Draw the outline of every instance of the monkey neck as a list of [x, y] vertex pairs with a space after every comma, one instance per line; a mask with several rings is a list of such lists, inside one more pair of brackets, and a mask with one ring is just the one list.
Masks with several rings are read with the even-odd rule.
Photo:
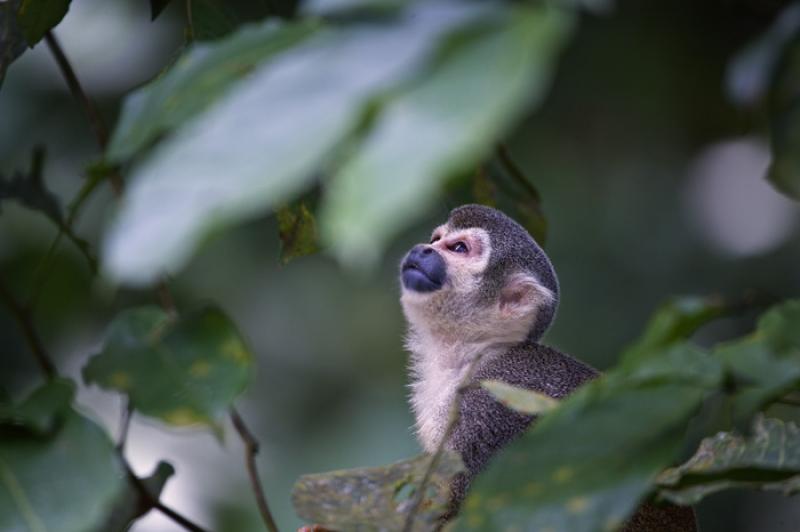
[[433, 452], [439, 444], [449, 419], [449, 412], [457, 390], [464, 379], [472, 362], [477, 356], [481, 357], [480, 365], [486, 364], [509, 349], [511, 344], [493, 339], [489, 340], [478, 338], [466, 340], [459, 339], [454, 336], [435, 334], [429, 330], [422, 330], [411, 326], [405, 343], [410, 353], [411, 393], [410, 402], [415, 415], [417, 436], [424, 449], [429, 452]]

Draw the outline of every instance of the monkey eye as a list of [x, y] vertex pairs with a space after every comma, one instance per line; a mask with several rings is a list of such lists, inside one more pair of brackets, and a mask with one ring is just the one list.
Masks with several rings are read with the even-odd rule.
[[433, 236], [430, 242], [430, 244], [432, 244], [436, 242], [441, 239], [441, 236], [437, 235], [436, 235], [434, 236]]
[[467, 253], [468, 249], [467, 245], [462, 241], [458, 241], [454, 243], [447, 246], [450, 251], [458, 253]]

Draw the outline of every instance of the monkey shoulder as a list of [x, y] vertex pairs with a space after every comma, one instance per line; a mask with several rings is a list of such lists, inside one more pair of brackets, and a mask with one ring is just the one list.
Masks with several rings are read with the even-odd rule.
[[[540, 392], [555, 398], [563, 397], [582, 384], [598, 375], [597, 370], [553, 348], [533, 343], [525, 343], [491, 359], [476, 372], [475, 381], [493, 379]], [[530, 425], [535, 417], [523, 415], [506, 407], [496, 400], [485, 390], [479, 387], [472, 387], [461, 396], [459, 420], [450, 442], [450, 447], [460, 452], [467, 468], [473, 474], [482, 469], [493, 454], [520, 434]]]
[[514, 347], [502, 355], [492, 359], [476, 373], [476, 380], [496, 379], [516, 386], [534, 390], [555, 398], [561, 398], [567, 396], [576, 388], [599, 375], [598, 371], [586, 364], [554, 348], [537, 343], [527, 342]]

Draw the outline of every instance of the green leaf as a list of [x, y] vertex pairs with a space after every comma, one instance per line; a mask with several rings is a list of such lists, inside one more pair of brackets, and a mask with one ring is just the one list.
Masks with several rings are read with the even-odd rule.
[[772, 308], [762, 316], [758, 323], [757, 338], [763, 341], [772, 349], [784, 356], [789, 356], [800, 359], [800, 300], [789, 300]]
[[800, 491], [800, 427], [793, 423], [757, 416], [750, 435], [723, 432], [703, 440], [697, 452], [685, 463], [662, 473], [658, 480], [661, 487], [658, 495], [677, 504], [689, 505], [695, 504], [710, 494], [733, 488], [747, 488], [780, 491], [787, 495]]
[[152, 501], [158, 501], [161, 493], [166, 483], [175, 473], [173, 466], [167, 462], [160, 461], [151, 475], [141, 479], [142, 484], [150, 495], [152, 499], [147, 499], [131, 482], [127, 483], [125, 489], [118, 497], [102, 525], [96, 528], [96, 532], [125, 532], [129, 529], [132, 522], [141, 517], [153, 508]]
[[543, 415], [532, 430], [506, 448], [477, 480], [465, 503], [462, 521], [467, 530], [503, 530], [513, 527], [525, 530], [567, 530], [574, 532], [616, 529], [625, 521], [648, 492], [657, 473], [677, 458], [682, 446], [685, 427], [708, 393], [720, 385], [722, 374], [720, 365], [710, 356], [688, 345], [675, 345], [640, 364], [617, 369], [589, 383], [564, 400], [551, 412]]
[[172, 0], [150, 0], [151, 16], [151, 20], [155, 20]]
[[28, 45], [32, 47], [41, 40], [46, 33], [59, 24], [69, 9], [70, 0], [22, 0], [18, 13], [18, 24], [23, 33]]
[[284, 264], [295, 258], [315, 253], [319, 250], [315, 219], [304, 203], [299, 203], [283, 207], [277, 210], [276, 215], [279, 226], [279, 234], [281, 242], [281, 259]]
[[436, 64], [385, 102], [373, 128], [355, 154], [333, 177], [322, 211], [323, 238], [344, 264], [363, 266], [376, 260], [387, 240], [406, 223], [422, 214], [433, 205], [445, 180], [461, 172], [469, 171], [490, 152], [494, 144], [526, 107], [540, 100], [549, 84], [555, 58], [571, 28], [571, 18], [567, 12], [554, 8], [521, 6], [505, 11], [496, 6], [492, 17], [486, 17], [483, 26], [460, 34], [440, 56]]
[[215, 308], [207, 308], [186, 314], [177, 319], [171, 317], [156, 307], [142, 307], [124, 311], [110, 325], [103, 350], [92, 358], [83, 369], [84, 381], [127, 394], [133, 407], [140, 412], [177, 426], [205, 424], [217, 429], [219, 421], [247, 385], [252, 368], [253, 358], [233, 324], [223, 312]]
[[192, 120], [156, 148], [152, 156], [134, 171], [119, 214], [104, 242], [104, 266], [112, 278], [130, 284], [144, 284], [167, 271], [174, 271], [184, 263], [203, 238], [213, 230], [254, 216], [288, 201], [309, 186], [321, 164], [328, 161], [362, 123], [375, 98], [416, 73], [444, 37], [498, 9], [494, 4], [426, 0], [409, 4], [408, 8], [389, 20], [353, 22], [350, 26], [322, 31], [264, 65], [223, 95], [208, 111]]
[[510, 385], [502, 381], [496, 380], [485, 380], [481, 382], [481, 386], [491, 393], [497, 400], [507, 407], [527, 415], [538, 415], [550, 411], [558, 405], [558, 401], [544, 394]]
[[723, 345], [715, 350], [716, 357], [724, 364], [734, 388], [731, 398], [731, 414], [735, 425], [739, 426], [748, 421], [758, 411], [791, 390], [800, 383], [800, 308], [800, 301], [792, 300], [773, 307], [762, 316], [755, 334], [741, 340]]
[[123, 162], [151, 144], [158, 136], [181, 125], [207, 108], [237, 81], [249, 75], [259, 63], [306, 39], [320, 27], [315, 21], [303, 21], [292, 25], [282, 25], [270, 22], [245, 27], [230, 37], [214, 43], [197, 43], [191, 46], [176, 62], [172, 67], [155, 80], [129, 95], [124, 102], [121, 116], [112, 135], [107, 152], [107, 159], [112, 162]]
[[674, 298], [661, 305], [653, 314], [646, 326], [644, 331], [632, 346], [630, 346], [622, 356], [623, 360], [630, 361], [646, 357], [653, 353], [657, 353], [659, 349], [674, 342], [687, 339], [698, 329], [705, 324], [722, 315], [727, 310], [727, 305], [721, 297], [701, 297], [687, 296]]
[[4, 2], [0, 2], [0, 85], [2, 85], [7, 68], [12, 62], [24, 52], [27, 47], [27, 43], [21, 30], [17, 18], [17, 12], [20, 6], [21, 0], [9, 0]]
[[[80, 415], [69, 406], [74, 392], [74, 386], [67, 381], [55, 380], [38, 390], [20, 406], [13, 425], [9, 426], [6, 420], [0, 420], [0, 529], [6, 532], [44, 532], [50, 530], [62, 532], [83, 532], [98, 526], [109, 507], [124, 487], [124, 472], [111, 441], [95, 423]], [[42, 428], [41, 420], [58, 418], [58, 422], [46, 436], [37, 432]], [[19, 420], [30, 422], [29, 431], [14, 430]]]
[[[381, 467], [352, 469], [304, 476], [297, 480], [292, 493], [292, 502], [297, 513], [304, 520], [334, 529], [358, 532], [385, 530], [401, 530], [414, 497], [414, 489], [421, 481], [430, 462], [430, 455], [421, 455], [414, 458]], [[453, 477], [464, 469], [457, 453], [445, 452], [430, 479], [424, 500], [416, 517], [414, 531], [432, 530], [447, 509], [450, 496], [450, 483]]]

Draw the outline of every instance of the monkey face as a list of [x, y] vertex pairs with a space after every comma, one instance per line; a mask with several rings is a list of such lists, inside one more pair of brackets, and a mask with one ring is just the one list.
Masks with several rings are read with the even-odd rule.
[[[456, 225], [451, 219], [433, 231], [430, 243], [414, 245], [401, 262], [400, 275], [402, 290], [401, 301], [405, 315], [412, 329], [418, 331], [426, 331], [448, 342], [460, 341], [514, 343], [525, 339], [534, 328], [541, 308], [553, 305], [554, 293], [542, 285], [531, 271], [533, 265], [515, 259], [515, 242], [508, 242], [510, 231], [516, 230], [516, 224], [508, 219], [510, 230], [492, 232], [492, 227]], [[525, 232], [526, 239], [520, 242], [532, 247], [536, 245]]]
[[424, 323], [446, 328], [456, 325], [463, 330], [468, 323], [485, 318], [484, 306], [486, 302], [481, 300], [479, 287], [491, 250], [489, 235], [485, 230], [478, 228], [452, 230], [445, 224], [435, 229], [429, 244], [418, 244], [409, 251], [401, 262], [400, 275], [402, 290], [401, 301], [407, 317], [411, 323]]
[[486, 267], [490, 250], [489, 236], [483, 229], [475, 228], [451, 231], [446, 224], [435, 229], [429, 244], [418, 244], [409, 251], [401, 263], [401, 281], [404, 291], [420, 293], [429, 293], [441, 290], [451, 290], [465, 292], [473, 291], [476, 278], [482, 274]]

